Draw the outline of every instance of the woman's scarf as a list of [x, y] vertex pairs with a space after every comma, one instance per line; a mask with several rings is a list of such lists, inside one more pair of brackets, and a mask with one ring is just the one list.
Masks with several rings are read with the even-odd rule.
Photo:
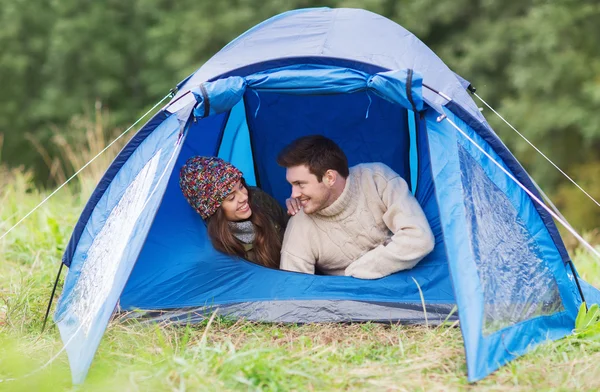
[[249, 219], [244, 221], [232, 222], [228, 222], [229, 226], [232, 230], [232, 234], [239, 240], [244, 243], [249, 244], [253, 243], [255, 239], [255, 229], [253, 224]]

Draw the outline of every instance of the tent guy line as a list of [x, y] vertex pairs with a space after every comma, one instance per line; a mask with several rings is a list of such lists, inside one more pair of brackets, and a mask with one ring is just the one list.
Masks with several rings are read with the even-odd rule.
[[531, 178], [532, 182], [547, 204], [553, 209], [555, 213], [561, 217], [570, 227], [572, 227], [565, 217], [564, 217], [549, 197], [544, 192], [538, 184], [532, 179]]
[[[543, 196], [552, 206], [554, 211], [551, 211], [545, 204], [529, 191], [515, 178], [511, 175], [495, 161], [492, 157], [482, 150], [480, 146], [461, 130], [450, 120], [443, 114], [438, 118], [438, 122], [446, 119], [461, 133], [499, 167], [519, 186], [523, 189], [543, 208], [547, 211], [558, 221], [586, 247], [600, 261], [600, 253], [579, 235], [566, 220], [554, 205], [550, 199], [532, 179], [532, 181]], [[512, 129], [551, 164], [562, 174], [595, 203], [600, 207], [600, 204], [549, 158], [511, 124], [482, 98], [473, 90], [472, 93], [486, 106]], [[442, 92], [436, 90], [424, 83], [423, 86], [433, 92], [450, 102], [452, 99]]]
[[555, 219], [559, 222], [587, 248], [600, 262], [600, 253], [580, 235], [566, 222], [529, 190], [520, 182], [507, 170], [501, 165], [490, 155], [462, 130], [451, 120], [445, 116], [444, 119], [450, 123], [453, 127], [467, 139], [499, 168], [514, 182], [522, 189], [537, 203], [551, 215]]
[[579, 185], [566, 173], [551, 160], [530, 141], [511, 124], [501, 115], [495, 110], [484, 100], [476, 93], [473, 93], [478, 99], [503, 121], [522, 138], [541, 155], [551, 164], [572, 183], [580, 190], [589, 198], [600, 208], [600, 203], [597, 201], [587, 192]]
[[[600, 203], [597, 201], [558, 166], [512, 125], [490, 105], [474, 91], [469, 90], [486, 106], [512, 129], [522, 138], [551, 164], [572, 183], [597, 205], [600, 207]], [[533, 183], [542, 196], [550, 205], [556, 214], [562, 219], [561, 224], [566, 227], [570, 228], [569, 232], [574, 230], [550, 199], [543, 191], [539, 185], [530, 177]], [[423, 83], [423, 86], [438, 95], [450, 102], [452, 99], [442, 92], [435, 89]], [[441, 121], [447, 117], [445, 115], [441, 115], [438, 120]], [[596, 251], [593, 252], [597, 255]]]
[[172, 97], [172, 93], [170, 92], [144, 114], [133, 124], [120, 135], [89, 161], [84, 165], [75, 173], [48, 196], [2, 235], [0, 237], [0, 241], [5, 237], [21, 223], [28, 217], [32, 214], [44, 204], [67, 184], [71, 181], [76, 177], [88, 166], [95, 160], [126, 134], [134, 127], [144, 118], [161, 104], [166, 98]]

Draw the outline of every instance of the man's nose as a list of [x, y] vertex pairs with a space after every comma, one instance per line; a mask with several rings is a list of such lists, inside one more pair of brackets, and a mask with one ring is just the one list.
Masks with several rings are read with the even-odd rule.
[[300, 190], [295, 186], [292, 186], [292, 190], [291, 197], [294, 198], [299, 198], [301, 194]]

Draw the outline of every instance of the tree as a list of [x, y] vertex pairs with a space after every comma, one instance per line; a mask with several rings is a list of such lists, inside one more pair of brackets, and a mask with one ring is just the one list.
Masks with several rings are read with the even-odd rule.
[[[23, 136], [27, 131], [46, 144], [52, 133], [65, 128], [72, 117], [87, 112], [93, 113], [97, 102], [109, 109], [114, 126], [127, 126], [178, 83], [234, 38], [265, 19], [290, 9], [320, 6], [364, 8], [394, 20], [416, 35], [456, 72], [473, 83], [481, 95], [562, 168], [584, 182], [593, 170], [578, 170], [583, 166], [600, 164], [600, 117], [595, 113], [600, 103], [600, 55], [596, 41], [600, 34], [600, 2], [589, 0], [476, 0], [330, 0], [323, 2], [308, 0], [221, 0], [179, 0], [86, 1], [74, 0], [0, 0], [0, 85], [4, 87], [0, 102], [0, 132], [5, 135], [4, 159], [10, 162], [38, 163], [38, 169], [44, 165]], [[484, 114], [492, 126], [538, 182], [550, 191], [565, 186], [562, 177], [487, 109]], [[592, 204], [584, 208], [598, 208]]]

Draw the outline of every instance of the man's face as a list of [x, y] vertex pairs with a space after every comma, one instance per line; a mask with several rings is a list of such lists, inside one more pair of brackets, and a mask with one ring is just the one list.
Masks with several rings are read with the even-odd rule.
[[291, 197], [299, 199], [305, 213], [310, 214], [323, 209], [330, 205], [331, 189], [323, 182], [319, 182], [314, 174], [310, 173], [308, 166], [302, 165], [287, 168], [286, 173], [286, 180], [291, 184], [292, 188]]

